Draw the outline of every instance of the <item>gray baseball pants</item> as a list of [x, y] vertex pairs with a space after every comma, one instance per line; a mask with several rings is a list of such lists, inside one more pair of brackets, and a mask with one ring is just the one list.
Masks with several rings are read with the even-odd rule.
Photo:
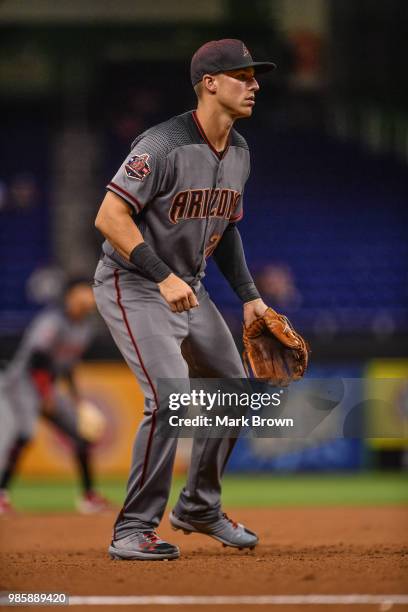
[[[194, 287], [200, 307], [181, 313], [173, 313], [161, 295], [155, 283], [121, 268], [105, 257], [97, 266], [94, 282], [94, 292], [98, 308], [127, 364], [136, 376], [145, 396], [144, 415], [134, 443], [131, 468], [124, 505], [115, 523], [114, 538], [124, 537], [134, 530], [150, 530], [156, 528], [162, 519], [169, 496], [177, 439], [158, 437], [155, 433], [159, 400], [156, 382], [160, 379], [187, 379], [191, 376], [213, 378], [245, 378], [246, 376], [239, 353], [227, 325], [201, 283]], [[221, 509], [221, 476], [236, 439], [200, 438], [194, 440], [188, 477], [175, 508], [176, 515], [207, 521], [219, 516]]]
[[72, 400], [66, 393], [62, 393], [56, 388], [54, 392], [55, 402], [52, 414], [46, 415], [41, 414], [41, 402], [37, 392], [28, 374], [23, 372], [19, 375], [18, 380], [8, 380], [4, 375], [0, 380], [0, 473], [4, 470], [9, 458], [10, 453], [18, 440], [25, 444], [32, 440], [35, 435], [38, 420], [42, 416], [63, 432], [78, 444], [87, 445], [87, 441], [82, 438], [78, 430], [76, 409]]

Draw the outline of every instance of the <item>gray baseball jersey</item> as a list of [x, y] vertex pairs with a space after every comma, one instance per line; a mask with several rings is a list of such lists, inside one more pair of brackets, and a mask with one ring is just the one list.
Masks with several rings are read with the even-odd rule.
[[[107, 187], [132, 206], [134, 219], [146, 242], [177, 276], [191, 284], [204, 276], [205, 261], [215, 248], [229, 222], [239, 220], [243, 213], [243, 190], [250, 171], [249, 152], [245, 139], [234, 130], [231, 131], [229, 142], [224, 152], [220, 155], [209, 143], [194, 111], [175, 117], [148, 130], [134, 141], [131, 152]], [[123, 259], [106, 240], [103, 246], [104, 253], [129, 270], [134, 266]]]

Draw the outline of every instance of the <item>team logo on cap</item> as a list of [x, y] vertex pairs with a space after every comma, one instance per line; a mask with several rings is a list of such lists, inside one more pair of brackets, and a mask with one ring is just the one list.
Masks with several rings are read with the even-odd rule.
[[147, 153], [131, 157], [125, 166], [125, 170], [126, 174], [129, 178], [137, 180], [142, 181], [151, 173], [151, 169], [147, 161], [151, 157]]
[[245, 45], [244, 43], [242, 46], [242, 48], [243, 56], [245, 57], [250, 55], [249, 51]]

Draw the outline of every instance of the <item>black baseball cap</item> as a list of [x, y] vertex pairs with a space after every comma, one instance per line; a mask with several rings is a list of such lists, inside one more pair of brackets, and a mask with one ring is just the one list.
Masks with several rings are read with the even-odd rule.
[[253, 67], [256, 74], [268, 72], [275, 69], [277, 65], [272, 62], [257, 62], [253, 61], [252, 57], [245, 44], [241, 41], [237, 39], [223, 39], [219, 40], [207, 42], [196, 51], [191, 60], [191, 79], [193, 87], [202, 79], [205, 74], [215, 74], [242, 68]]

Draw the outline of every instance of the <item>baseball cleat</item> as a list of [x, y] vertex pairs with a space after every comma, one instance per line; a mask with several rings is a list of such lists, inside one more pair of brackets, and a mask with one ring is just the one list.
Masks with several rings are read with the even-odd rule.
[[245, 548], [253, 549], [258, 542], [258, 536], [253, 532], [246, 528], [241, 524], [236, 522], [231, 519], [224, 513], [217, 519], [210, 523], [205, 523], [178, 517], [172, 511], [169, 517], [171, 525], [174, 530], [181, 530], [185, 533], [200, 533], [211, 537], [222, 543], [224, 547], [228, 546], [240, 549], [241, 550]]
[[17, 514], [11, 503], [8, 492], [5, 490], [0, 490], [0, 515], [3, 516], [9, 516]]
[[77, 503], [77, 507], [78, 511], [82, 514], [92, 514], [110, 511], [110, 510], [114, 510], [112, 504], [105, 498], [101, 495], [93, 491], [88, 491]]
[[108, 550], [111, 558], [118, 560], [167, 560], [176, 559], [181, 555], [178, 547], [164, 541], [157, 535], [155, 531], [147, 531], [145, 532], [135, 532], [130, 535], [118, 540], [113, 540]]

